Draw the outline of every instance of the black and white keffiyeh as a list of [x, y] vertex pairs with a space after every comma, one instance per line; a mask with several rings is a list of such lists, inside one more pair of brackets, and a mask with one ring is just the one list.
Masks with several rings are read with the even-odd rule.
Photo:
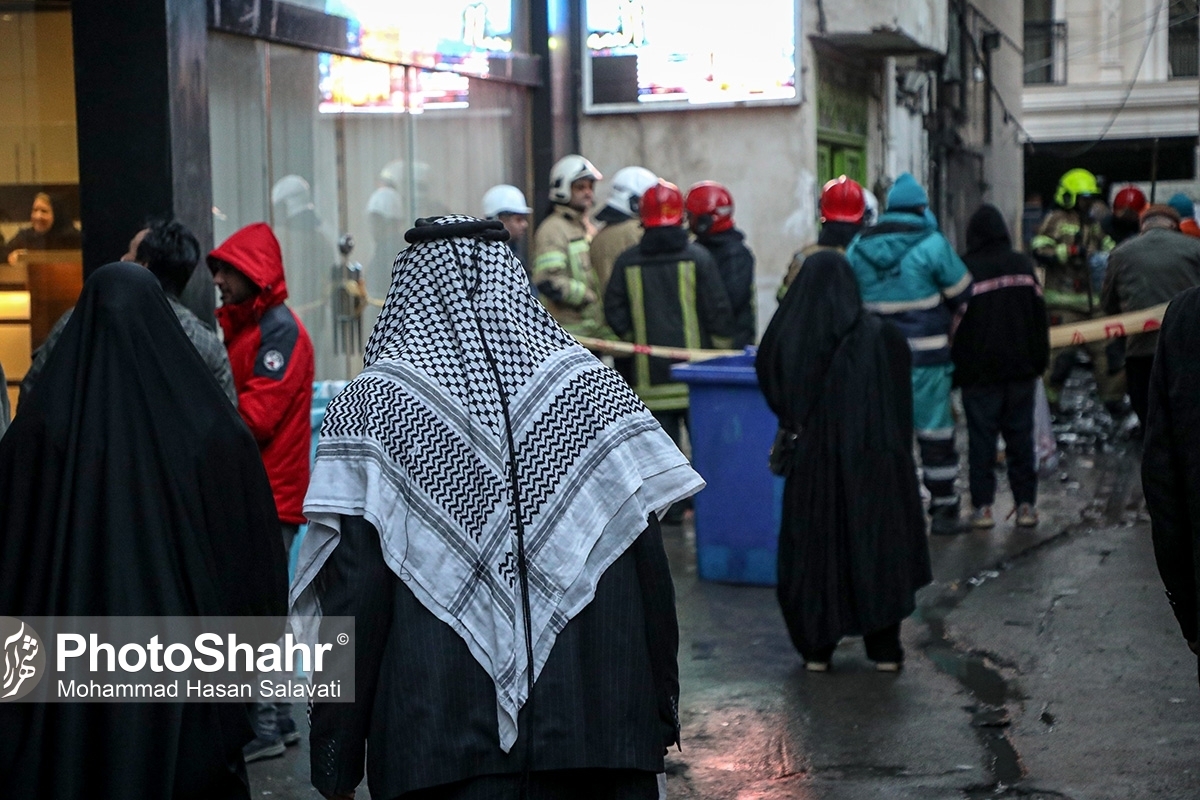
[[[429, 226], [451, 226], [446, 232], [482, 227], [476, 219], [454, 216], [421, 221], [395, 262], [389, 294], [366, 347], [363, 372], [329, 403], [304, 508], [309, 523], [290, 596], [296, 617], [313, 619], [319, 614], [312, 582], [339, 540], [339, 515], [362, 515], [379, 531], [385, 560], [428, 610], [455, 630], [495, 683], [500, 746], [507, 752], [517, 738], [517, 715], [528, 694], [529, 681], [523, 582], [527, 589], [534, 680], [563, 627], [592, 600], [600, 576], [645, 528], [647, 518], [701, 489], [705, 484], [622, 378], [577, 344], [530, 295], [524, 271], [502, 240], [473, 235], [431, 236]], [[523, 549], [524, 582], [519, 569]]]

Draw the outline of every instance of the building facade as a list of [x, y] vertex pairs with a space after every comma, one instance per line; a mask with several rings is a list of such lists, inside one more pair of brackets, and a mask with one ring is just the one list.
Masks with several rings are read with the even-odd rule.
[[[736, 218], [757, 255], [760, 330], [773, 312], [775, 292], [793, 252], [815, 239], [820, 185], [842, 173], [852, 176], [883, 198], [895, 175], [908, 170], [929, 187], [935, 213], [953, 241], [978, 201], [990, 200], [1016, 217], [1021, 180], [1017, 113], [1003, 103], [1019, 86], [1018, 18], [1003, 0], [866, 0], [836, 4], [820, 0], [748, 0], [742, 19], [713, 19], [683, 0], [462, 0], [433, 4], [407, 0], [126, 0], [119, 9], [64, 0], [23, 0], [0, 16], [0, 32], [18, 46], [0, 49], [0, 87], [16, 112], [0, 130], [0, 175], [0, 232], [7, 240], [29, 223], [33, 196], [48, 189], [82, 236], [82, 250], [0, 266], [0, 356], [13, 394], [30, 356], [91, 270], [119, 257], [148, 216], [173, 215], [189, 225], [207, 249], [249, 222], [269, 221], [283, 246], [292, 304], [313, 336], [319, 379], [352, 377], [404, 231], [417, 217], [452, 212], [477, 214], [482, 193], [497, 182], [521, 187], [541, 217], [550, 165], [567, 152], [583, 152], [608, 176], [623, 166], [640, 163], [684, 188], [706, 178], [727, 184], [736, 200]], [[207, 271], [199, 268], [183, 299], [202, 316], [211, 316], [214, 299]], [[352, 290], [360, 277], [368, 302]]]
[[1197, 133], [1200, 122], [1200, 66], [1197, 45], [1200, 35], [1197, 0], [1025, 0], [1023, 122], [1028, 135], [1026, 166], [1028, 187], [1050, 201], [1058, 177], [1070, 167], [1083, 167], [1097, 174], [1110, 188], [1129, 182], [1135, 183], [1160, 202], [1179, 190], [1197, 197]]

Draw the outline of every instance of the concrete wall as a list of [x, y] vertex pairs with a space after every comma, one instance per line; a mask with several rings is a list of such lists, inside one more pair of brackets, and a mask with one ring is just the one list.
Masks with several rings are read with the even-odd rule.
[[826, 34], [833, 35], [873, 34], [877, 37], [893, 34], [909, 39], [916, 45], [930, 51], [944, 52], [947, 38], [947, 24], [946, 3], [935, 0], [857, 0], [853, 2], [839, 2], [835, 0], [827, 0], [818, 4], [824, 13]]
[[[1022, 37], [1023, 18], [1021, 6], [1006, 0], [977, 0], [964, 19], [961, 84], [949, 86], [943, 101], [954, 106], [956, 113], [945, 118], [956, 120], [955, 128], [961, 144], [945, 175], [947, 202], [942, 221], [944, 231], [961, 252], [965, 247], [965, 228], [970, 217], [982, 202], [995, 205], [1002, 213], [1015, 240], [1019, 233], [1019, 222], [1023, 201], [1023, 146], [1019, 125], [1021, 91], [1023, 83], [1023, 54], [1016, 48]], [[989, 47], [988, 38], [994, 39], [994, 46]], [[964, 97], [965, 105], [957, 106]]]
[[1137, 74], [1139, 80], [1166, 80], [1168, 73], [1167, 50], [1168, 5], [1158, 0], [1060, 0], [1062, 10], [1059, 17], [1067, 22], [1068, 46], [1068, 80], [1070, 84], [1126, 83]]
[[1024, 198], [1023, 142], [1019, 128], [1023, 79], [1023, 55], [1008, 43], [1022, 41], [1023, 15], [1020, 5], [1004, 0], [976, 0], [977, 5], [1004, 35], [999, 46], [991, 55], [991, 74], [995, 92], [989, 100], [992, 110], [991, 143], [984, 146], [984, 175], [988, 187], [983, 198], [1002, 210], [1015, 241], [1019, 235], [1019, 220]]
[[[944, 52], [946, 37], [946, 5], [944, 1], [880, 0], [851, 3], [804, 0], [800, 4], [801, 35], [800, 104], [792, 106], [584, 115], [580, 123], [580, 150], [608, 177], [623, 166], [642, 165], [685, 189], [699, 180], [714, 180], [727, 185], [735, 200], [735, 223], [747, 234], [747, 243], [755, 253], [759, 329], [761, 334], [775, 308], [775, 294], [794, 252], [816, 239], [818, 190], [816, 168], [816, 57], [810, 36], [856, 35], [865, 46], [925, 47]], [[879, 52], [849, 54], [861, 67], [881, 73], [875, 82], [879, 93], [870, 100], [869, 117], [871, 128], [867, 149], [868, 188], [888, 187], [896, 174], [907, 170], [927, 182], [929, 163], [921, 107], [893, 109], [897, 97], [894, 67]], [[603, 182], [597, 187], [597, 207], [604, 203], [609, 187]]]
[[[793, 252], [815, 237], [815, 125], [809, 103], [800, 106], [588, 116], [581, 123], [581, 150], [607, 177], [627, 165], [642, 165], [684, 190], [700, 180], [715, 180], [727, 186], [735, 200], [735, 223], [747, 234], [747, 243], [755, 253], [760, 332], [775, 308], [774, 295]], [[603, 205], [609, 188], [604, 181], [597, 188], [597, 206]]]

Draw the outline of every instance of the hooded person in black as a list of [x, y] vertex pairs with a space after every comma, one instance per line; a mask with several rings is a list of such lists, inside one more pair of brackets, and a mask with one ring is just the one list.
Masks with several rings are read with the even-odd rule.
[[[16, 617], [73, 616], [279, 616], [282, 623], [286, 599], [286, 565], [278, 544], [279, 522], [256, 443], [180, 326], [155, 276], [139, 265], [123, 263], [103, 266], [88, 279], [72, 316], [44, 370], [38, 389], [23, 404], [0, 444], [0, 615]], [[253, 736], [244, 704], [79, 703], [73, 704], [22, 703], [0, 706], [0, 782], [5, 796], [35, 798], [249, 798], [241, 746]]]
[[995, 466], [997, 434], [1004, 435], [1009, 482], [1013, 492], [1018, 526], [1036, 525], [1037, 474], [1033, 439], [1035, 382], [1048, 365], [1049, 349], [1046, 306], [1029, 257], [1013, 250], [1011, 238], [999, 209], [986, 203], [973, 214], [967, 226], [967, 253], [962, 257], [974, 280], [971, 296], [956, 331], [952, 347], [956, 384], [961, 387], [969, 434], [969, 479], [974, 511], [970, 520], [974, 528], [993, 527], [992, 507], [996, 492]]
[[915, 609], [915, 591], [932, 580], [925, 528], [911, 447], [912, 428], [911, 357], [906, 339], [896, 328], [863, 310], [856, 278], [842, 254], [827, 250], [810, 256], [769, 324], [759, 347], [756, 368], [761, 388], [781, 427], [797, 434], [786, 481], [779, 545], [778, 598], [791, 638], [812, 671], [825, 671], [838, 641], [846, 635], [864, 635], [868, 655], [883, 672], [899, 669], [903, 655], [899, 639], [900, 622]]

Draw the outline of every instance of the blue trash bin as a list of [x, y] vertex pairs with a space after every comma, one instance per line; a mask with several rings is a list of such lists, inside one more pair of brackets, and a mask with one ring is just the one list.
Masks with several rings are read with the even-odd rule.
[[[310, 461], [315, 458], [319, 437], [319, 432], [329, 403], [349, 382], [344, 380], [314, 381], [313, 388], [313, 396], [310, 411], [310, 420], [312, 429], [310, 455]], [[289, 557], [289, 581], [294, 575], [297, 557], [305, 534], [307, 530], [307, 525], [301, 525], [294, 540]]]
[[773, 475], [768, 468], [768, 454], [778, 425], [760, 390], [754, 368], [755, 356], [749, 350], [744, 354], [716, 358], [692, 364], [672, 365], [672, 377], [690, 385], [690, 436], [693, 465], [706, 481], [708, 486], [694, 498], [696, 542], [699, 578], [712, 581], [771, 586], [777, 583], [777, 548], [783, 496], [783, 478]]
[[344, 389], [349, 382], [344, 380], [314, 381], [313, 388], [313, 394], [310, 413], [310, 419], [312, 430], [312, 434], [310, 458], [315, 458], [320, 428], [329, 402]]

